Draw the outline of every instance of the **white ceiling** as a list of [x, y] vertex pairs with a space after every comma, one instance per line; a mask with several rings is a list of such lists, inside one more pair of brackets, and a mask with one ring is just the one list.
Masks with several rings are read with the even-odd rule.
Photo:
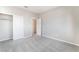
[[18, 7], [32, 12], [35, 13], [39, 14], [45, 12], [49, 10], [57, 7], [58, 6], [28, 6], [28, 8], [25, 8], [24, 6], [20, 6]]

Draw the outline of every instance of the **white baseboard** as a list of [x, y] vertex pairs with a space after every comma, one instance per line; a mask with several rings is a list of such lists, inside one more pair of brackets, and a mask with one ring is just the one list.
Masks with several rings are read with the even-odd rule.
[[30, 36], [23, 37], [26, 39], [32, 37], [32, 35], [28, 35]]
[[3, 39], [1, 40], [0, 41], [1, 41], [12, 40], [10, 39]]
[[74, 45], [79, 46], [79, 44], [77, 44], [70, 42], [57, 38], [48, 36], [46, 35], [41, 35], [50, 39], [52, 39], [57, 40], [63, 42]]
[[16, 39], [12, 39], [14, 40], [25, 39], [32, 37], [32, 35], [27, 36], [22, 38]]
[[[32, 35], [31, 35], [21, 38], [18, 39], [26, 39], [32, 37]], [[4, 39], [0, 40], [1, 41], [11, 40], [9, 37], [8, 39]], [[12, 39], [15, 40], [19, 40], [17, 39]]]

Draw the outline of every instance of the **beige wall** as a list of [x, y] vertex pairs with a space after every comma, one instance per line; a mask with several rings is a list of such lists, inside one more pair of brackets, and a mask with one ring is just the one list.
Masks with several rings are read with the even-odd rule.
[[74, 21], [73, 19], [74, 23], [74, 32], [75, 30], [74, 37], [75, 37], [74, 42], [79, 45], [79, 7], [74, 6], [76, 7], [71, 7], [71, 9], [70, 9], [72, 13], [73, 17]]
[[50, 38], [54, 39], [54, 38], [58, 40], [63, 41], [77, 45], [79, 45], [79, 29], [78, 31], [79, 27], [79, 24], [78, 26], [79, 22], [79, 7], [59, 7], [55, 9], [53, 9], [43, 14], [42, 15], [42, 22], [43, 20], [42, 25], [42, 35]]

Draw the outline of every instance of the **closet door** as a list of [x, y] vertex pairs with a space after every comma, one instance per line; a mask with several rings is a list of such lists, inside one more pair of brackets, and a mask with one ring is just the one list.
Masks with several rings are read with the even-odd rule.
[[15, 40], [24, 38], [24, 21], [23, 16], [18, 15], [14, 15], [13, 19], [14, 17], [13, 22], [13, 39]]

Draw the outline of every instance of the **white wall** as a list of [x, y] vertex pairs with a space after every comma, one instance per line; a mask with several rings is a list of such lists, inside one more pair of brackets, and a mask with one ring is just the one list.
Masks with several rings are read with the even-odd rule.
[[75, 30], [74, 37], [75, 37], [74, 42], [79, 45], [79, 7], [77, 6], [78, 7], [74, 6], [76, 7], [71, 7], [70, 10], [73, 16], [74, 21], [73, 19], [74, 25], [74, 32]]
[[[72, 43], [76, 45], [79, 45], [79, 39], [76, 39], [75, 36], [75, 25], [74, 27], [75, 23], [74, 22], [75, 18], [73, 16], [73, 12], [71, 11], [72, 9], [72, 7], [59, 7], [55, 9], [53, 9], [51, 10], [46, 13], [42, 14], [42, 22], [43, 20], [42, 25], [42, 35], [53, 39], [56, 38], [57, 40], [64, 41], [70, 43]], [[79, 11], [78, 10], [78, 12], [79, 12]], [[78, 19], [79, 19], [79, 18], [78, 17]], [[78, 31], [79, 31], [79, 30], [78, 29]]]
[[[34, 14], [19, 8], [13, 7], [1, 7], [0, 5], [0, 13], [8, 14], [13, 15], [13, 39], [16, 39], [14, 40], [18, 39], [31, 36], [32, 32], [32, 28], [31, 30], [32, 27], [31, 24], [32, 20], [31, 20], [33, 16], [36, 16]], [[24, 22], [24, 23], [23, 24], [23, 22]], [[27, 24], [27, 25], [26, 26], [26, 24]], [[28, 36], [28, 34], [29, 34], [29, 35]]]

